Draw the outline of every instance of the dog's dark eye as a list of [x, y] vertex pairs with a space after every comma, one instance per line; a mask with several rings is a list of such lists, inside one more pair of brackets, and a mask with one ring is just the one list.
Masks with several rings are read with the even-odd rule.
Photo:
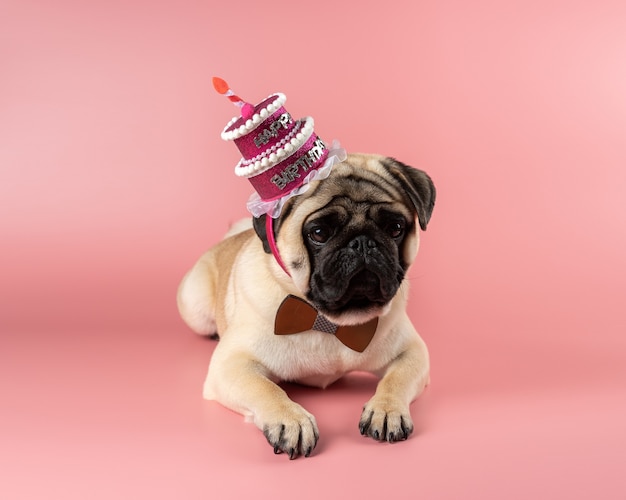
[[404, 234], [405, 228], [405, 223], [400, 221], [394, 221], [389, 223], [386, 227], [386, 231], [389, 236], [394, 239], [400, 238]]
[[315, 242], [321, 244], [327, 242], [331, 235], [331, 229], [327, 226], [319, 225], [312, 228], [309, 233], [309, 238]]

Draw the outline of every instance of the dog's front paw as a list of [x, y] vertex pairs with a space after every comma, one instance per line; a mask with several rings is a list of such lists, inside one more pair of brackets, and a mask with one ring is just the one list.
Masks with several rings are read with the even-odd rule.
[[384, 441], [393, 442], [406, 440], [413, 431], [413, 425], [408, 406], [387, 401], [377, 401], [374, 396], [364, 407], [359, 424], [359, 428], [362, 435], [371, 437], [378, 441]]
[[293, 459], [300, 455], [310, 456], [318, 441], [319, 437], [319, 431], [314, 416], [305, 410], [299, 405], [294, 403], [286, 409], [282, 411], [273, 419], [269, 422], [264, 423], [263, 428], [263, 432], [269, 444], [273, 447], [276, 454], [283, 453], [288, 454], [290, 459]]

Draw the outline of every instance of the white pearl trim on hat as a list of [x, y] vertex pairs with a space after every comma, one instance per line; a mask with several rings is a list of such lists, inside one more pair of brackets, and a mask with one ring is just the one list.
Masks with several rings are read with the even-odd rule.
[[[235, 168], [235, 174], [240, 177], [251, 177], [260, 174], [286, 159], [300, 149], [311, 136], [314, 129], [314, 121], [312, 117], [305, 117], [301, 131], [293, 130], [296, 132], [295, 137], [291, 137], [287, 136], [284, 140], [277, 144], [278, 148], [275, 151], [269, 150], [269, 157], [266, 152], [248, 161], [242, 159]], [[281, 147], [279, 146], [282, 142], [286, 143]], [[248, 164], [255, 159], [254, 163]], [[260, 159], [256, 158], [263, 157]]]
[[276, 98], [269, 105], [253, 115], [252, 117], [239, 127], [233, 130], [227, 130], [236, 122], [242, 118], [240, 117], [234, 117], [227, 125], [220, 135], [223, 140], [235, 140], [249, 133], [261, 124], [269, 116], [281, 107], [283, 106], [286, 101], [286, 96], [282, 93], [276, 93], [269, 96], [266, 100], [275, 96]]

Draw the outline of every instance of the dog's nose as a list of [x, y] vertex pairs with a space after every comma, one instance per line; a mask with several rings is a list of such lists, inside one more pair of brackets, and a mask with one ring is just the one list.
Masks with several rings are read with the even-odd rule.
[[359, 235], [353, 239], [347, 244], [349, 248], [364, 255], [368, 254], [371, 250], [377, 246], [376, 242], [368, 236], [363, 235]]

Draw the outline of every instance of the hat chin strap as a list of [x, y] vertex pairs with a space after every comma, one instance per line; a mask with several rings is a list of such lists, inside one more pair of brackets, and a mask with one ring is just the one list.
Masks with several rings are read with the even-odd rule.
[[275, 259], [279, 265], [288, 276], [291, 276], [284, 263], [280, 255], [276, 242], [274, 234], [273, 223], [273, 219], [270, 215], [266, 215], [266, 235], [270, 249]]

